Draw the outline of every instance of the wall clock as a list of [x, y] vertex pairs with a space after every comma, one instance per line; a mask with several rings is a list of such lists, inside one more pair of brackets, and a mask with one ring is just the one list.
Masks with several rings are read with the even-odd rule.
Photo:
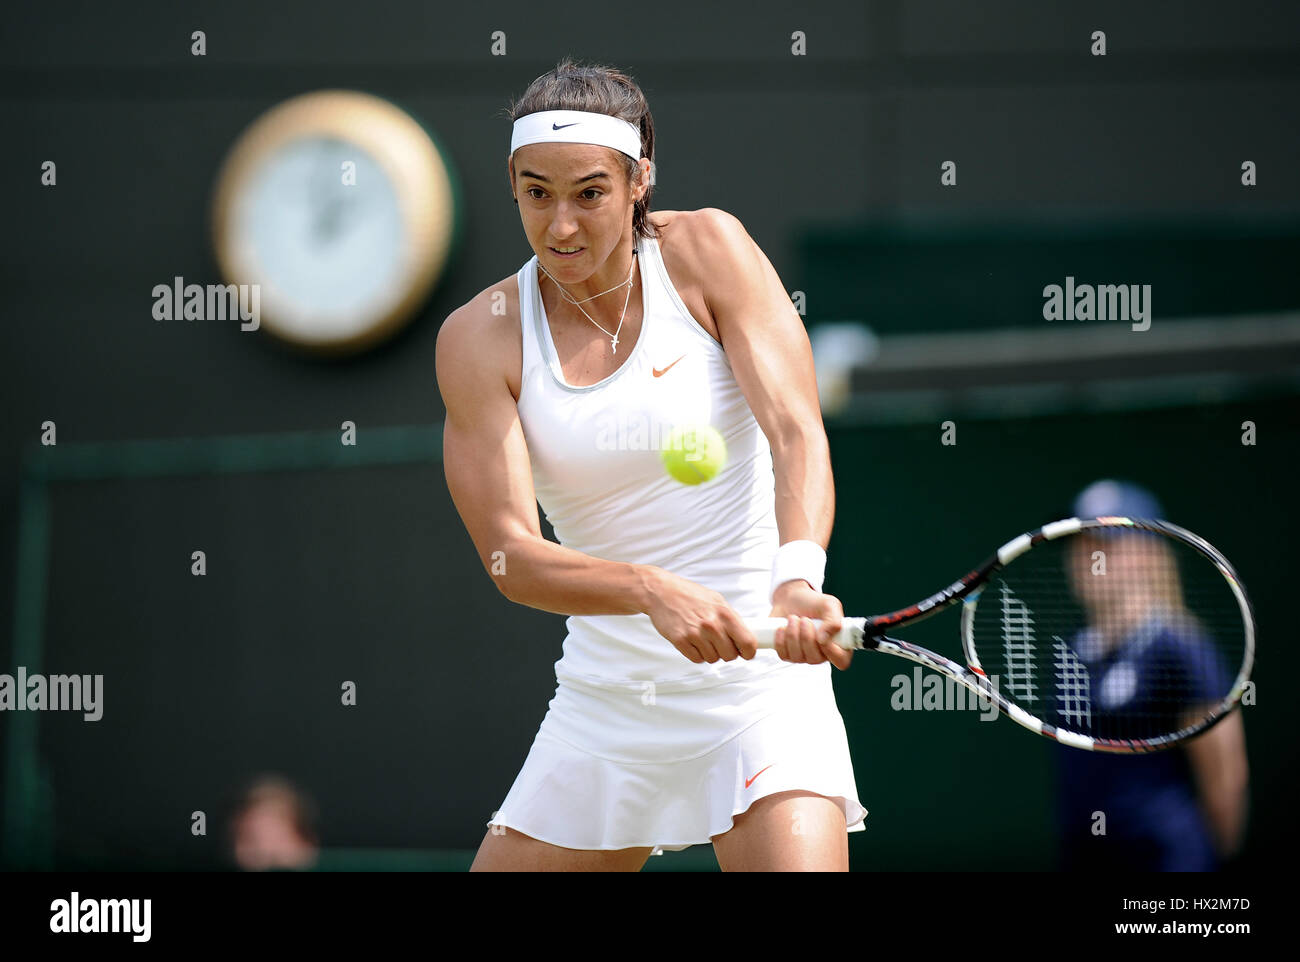
[[458, 187], [454, 171], [428, 132], [406, 112], [386, 100], [360, 92], [331, 90], [297, 96], [265, 112], [238, 137], [219, 172], [213, 199], [213, 238], [216, 258], [226, 284], [260, 284], [260, 326], [283, 341], [313, 351], [332, 354], [352, 353], [371, 347], [395, 333], [419, 310], [443, 272], [453, 248], [457, 227]]

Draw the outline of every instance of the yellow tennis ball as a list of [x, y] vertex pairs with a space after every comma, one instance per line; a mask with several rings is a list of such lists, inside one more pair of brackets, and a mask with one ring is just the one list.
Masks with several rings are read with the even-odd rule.
[[727, 454], [725, 441], [718, 431], [708, 425], [688, 425], [675, 428], [669, 435], [667, 446], [662, 450], [662, 459], [668, 473], [679, 482], [690, 485], [696, 485], [710, 480], [720, 472], [726, 463]]

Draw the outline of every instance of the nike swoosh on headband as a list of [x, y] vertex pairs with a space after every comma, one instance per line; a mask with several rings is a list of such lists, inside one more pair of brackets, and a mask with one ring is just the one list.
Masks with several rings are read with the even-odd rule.
[[557, 130], [562, 129], [566, 127], [576, 125], [581, 122], [575, 122], [562, 125], [558, 125], [553, 122], [552, 129]]

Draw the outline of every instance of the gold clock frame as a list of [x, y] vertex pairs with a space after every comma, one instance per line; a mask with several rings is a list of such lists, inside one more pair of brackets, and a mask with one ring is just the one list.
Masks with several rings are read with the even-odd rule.
[[345, 90], [325, 90], [295, 96], [262, 113], [237, 139], [221, 165], [212, 200], [212, 239], [219, 268], [226, 283], [251, 283], [258, 270], [252, 252], [235, 241], [233, 220], [238, 199], [271, 156], [295, 140], [313, 137], [332, 137], [354, 144], [366, 151], [389, 177], [395, 191], [406, 234], [404, 261], [397, 283], [404, 289], [389, 309], [368, 319], [362, 332], [347, 337], [305, 338], [264, 307], [260, 322], [275, 338], [321, 355], [358, 353], [388, 339], [409, 323], [430, 294], [451, 256], [456, 230], [456, 186], [452, 170], [428, 132], [404, 110], [389, 101], [367, 93]]

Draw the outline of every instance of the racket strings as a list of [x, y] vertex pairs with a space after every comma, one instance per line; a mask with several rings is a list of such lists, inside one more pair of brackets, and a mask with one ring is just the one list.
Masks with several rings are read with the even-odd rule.
[[1228, 575], [1201, 553], [1177, 539], [1154, 533], [1125, 531], [1077, 535], [1039, 544], [993, 577], [976, 602], [969, 641], [982, 668], [1006, 698], [1046, 724], [1097, 739], [1156, 739], [1190, 727], [1222, 704], [1232, 690], [1247, 651], [1246, 623]]

